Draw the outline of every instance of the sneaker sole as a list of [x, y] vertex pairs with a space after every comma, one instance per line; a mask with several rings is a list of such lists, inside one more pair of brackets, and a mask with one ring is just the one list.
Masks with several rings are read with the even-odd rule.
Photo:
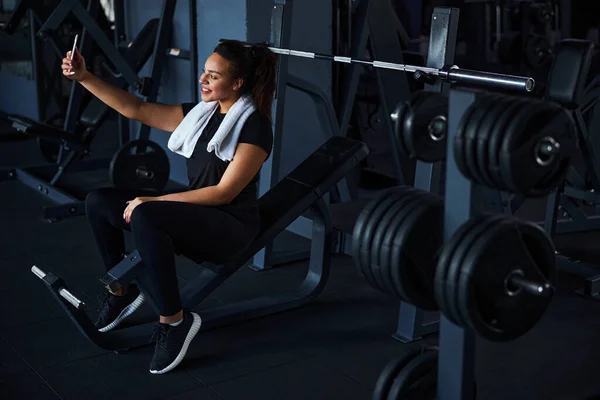
[[99, 332], [105, 333], [113, 329], [119, 325], [123, 320], [132, 314], [144, 303], [145, 299], [144, 294], [140, 293], [136, 299], [121, 311], [121, 313], [117, 316], [113, 322], [106, 326], [97, 330], [101, 331]]
[[191, 313], [193, 317], [193, 322], [191, 327], [187, 335], [181, 350], [175, 360], [168, 366], [161, 370], [150, 370], [150, 373], [155, 374], [163, 374], [170, 371], [180, 364], [184, 357], [188, 349], [189, 345], [195, 336], [198, 332], [201, 326], [201, 319], [199, 315], [195, 313]]

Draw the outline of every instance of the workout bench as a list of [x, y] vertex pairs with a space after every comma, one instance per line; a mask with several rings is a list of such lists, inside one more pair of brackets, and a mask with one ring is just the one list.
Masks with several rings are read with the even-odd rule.
[[[261, 230], [253, 243], [241, 253], [219, 264], [205, 262], [192, 253], [187, 252], [179, 255], [188, 258], [204, 267], [198, 276], [180, 289], [183, 308], [194, 308], [257, 253], [297, 218], [310, 209], [309, 217], [313, 222], [313, 230], [308, 271], [304, 281], [293, 290], [272, 296], [262, 296], [218, 307], [200, 312], [203, 321], [202, 329], [214, 328], [299, 307], [316, 297], [323, 289], [329, 276], [333, 230], [328, 206], [322, 197], [366, 157], [369, 151], [364, 143], [346, 137], [333, 137], [311, 155], [259, 199], [261, 219]], [[150, 344], [155, 321], [105, 333], [100, 333], [83, 309], [84, 304], [69, 292], [64, 281], [52, 273], [46, 273], [34, 266], [31, 271], [45, 282], [48, 288], [84, 336], [103, 349], [117, 351]], [[130, 282], [136, 282], [158, 315], [159, 311], [154, 301], [154, 290], [143, 267], [143, 262], [138, 252], [134, 252], [109, 271], [101, 281], [113, 291]]]

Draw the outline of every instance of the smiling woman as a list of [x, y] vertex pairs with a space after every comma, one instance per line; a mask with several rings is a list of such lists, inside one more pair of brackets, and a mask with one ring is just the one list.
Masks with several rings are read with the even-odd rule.
[[[152, 192], [105, 188], [91, 192], [86, 199], [86, 214], [107, 271], [120, 262], [125, 251], [123, 231], [130, 230], [155, 290], [160, 313], [157, 344], [150, 368], [151, 373], [160, 374], [170, 371], [181, 362], [191, 341], [200, 328], [201, 320], [197, 314], [182, 309], [175, 266], [175, 250], [193, 249], [207, 261], [218, 262], [243, 251], [253, 240], [259, 231], [260, 220], [257, 197], [257, 183], [260, 169], [270, 154], [272, 145], [271, 108], [275, 89], [276, 57], [265, 45], [248, 46], [238, 41], [222, 41], [207, 59], [200, 80], [202, 87], [202, 102], [169, 105], [144, 102], [127, 92], [102, 81], [86, 70], [85, 61], [77, 49], [63, 59], [63, 75], [80, 83], [95, 96], [124, 116], [161, 130], [172, 132], [168, 145], [171, 150], [185, 157], [188, 170], [189, 186], [186, 191], [162, 195]], [[133, 285], [113, 293], [107, 292], [96, 325], [101, 332], [111, 331], [145, 302], [144, 295]]]

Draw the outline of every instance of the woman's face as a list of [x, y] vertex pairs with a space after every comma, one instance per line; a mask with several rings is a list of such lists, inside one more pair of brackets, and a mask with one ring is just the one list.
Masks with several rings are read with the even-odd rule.
[[233, 78], [230, 73], [229, 62], [217, 53], [213, 53], [206, 61], [203, 73], [200, 78], [201, 90], [201, 97], [203, 102], [220, 101], [228, 100], [238, 96], [241, 85], [241, 80]]

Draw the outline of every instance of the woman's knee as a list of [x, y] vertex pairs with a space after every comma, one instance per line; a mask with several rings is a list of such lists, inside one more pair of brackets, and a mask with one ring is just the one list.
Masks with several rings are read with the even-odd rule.
[[96, 189], [88, 193], [85, 200], [86, 213], [100, 210], [106, 207], [109, 202], [107, 201], [110, 197], [110, 190], [113, 188], [99, 188], [101, 189]]
[[152, 224], [155, 219], [156, 208], [153, 202], [145, 202], [147, 203], [142, 203], [136, 206], [134, 210], [132, 211], [130, 221], [132, 228], [135, 226], [139, 227], [144, 226], [148, 227], [149, 224]]
[[109, 187], [105, 188], [96, 189], [88, 193], [85, 202], [86, 214], [89, 216], [102, 216], [115, 224], [120, 219], [127, 204], [122, 195], [117, 188]]

